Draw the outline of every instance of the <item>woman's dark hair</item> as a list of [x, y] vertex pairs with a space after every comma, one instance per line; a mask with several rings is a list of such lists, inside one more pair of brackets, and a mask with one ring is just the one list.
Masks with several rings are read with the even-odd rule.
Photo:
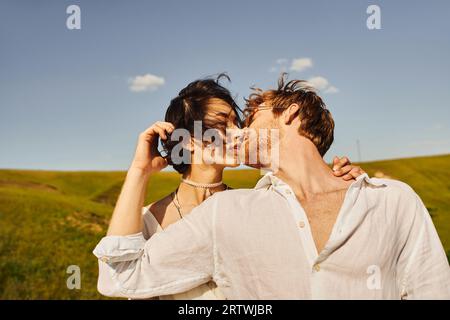
[[[173, 124], [176, 129], [182, 128], [188, 130], [193, 136], [194, 130], [194, 121], [202, 121], [202, 127], [203, 133], [209, 129], [218, 129], [224, 131], [227, 125], [226, 123], [227, 119], [212, 119], [209, 117], [205, 117], [208, 111], [212, 99], [220, 99], [230, 106], [236, 117], [238, 126], [241, 127], [242, 123], [241, 116], [241, 111], [231, 95], [230, 91], [220, 84], [220, 80], [224, 78], [230, 81], [229, 76], [223, 73], [214, 78], [206, 78], [194, 81], [190, 83], [179, 92], [178, 96], [172, 99], [167, 109], [165, 116], [165, 121]], [[173, 164], [170, 157], [173, 148], [180, 142], [171, 140], [169, 135], [167, 140], [162, 142], [164, 150], [167, 154], [166, 158], [169, 164], [180, 173], [184, 173], [189, 169], [190, 163]]]

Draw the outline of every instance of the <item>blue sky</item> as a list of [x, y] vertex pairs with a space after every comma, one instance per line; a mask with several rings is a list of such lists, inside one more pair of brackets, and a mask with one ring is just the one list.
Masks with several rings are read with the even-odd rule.
[[[1, 0], [0, 8], [0, 168], [17, 168], [71, 170], [125, 170], [131, 161], [138, 133], [157, 120], [161, 120], [171, 98], [191, 80], [226, 71], [232, 79], [230, 87], [241, 105], [251, 85], [267, 88], [275, 85], [280, 68], [291, 69], [293, 59], [310, 59], [312, 66], [300, 71], [290, 70], [290, 78], [325, 78], [329, 83], [322, 95], [336, 120], [335, 143], [326, 156], [327, 161], [334, 155], [346, 155], [357, 161], [356, 139], [360, 140], [362, 161], [445, 153], [450, 153], [450, 42], [450, 1], [252, 1], [15, 1]], [[153, 90], [137, 92], [130, 90], [130, 78], [150, 74], [164, 79], [164, 84]], [[81, 30], [69, 30], [66, 26], [66, 7], [75, 3], [81, 7]], [[368, 30], [366, 9], [372, 3], [381, 7], [381, 30]], [[325, 93], [330, 86], [336, 87], [337, 93]]]

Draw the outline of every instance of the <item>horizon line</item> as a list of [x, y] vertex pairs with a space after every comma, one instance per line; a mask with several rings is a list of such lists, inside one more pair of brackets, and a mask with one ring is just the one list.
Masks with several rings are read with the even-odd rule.
[[[83, 172], [87, 173], [91, 172], [108, 173], [124, 173], [128, 171], [128, 169], [106, 170], [83, 169], [79, 170], [75, 169], [67, 169], [63, 170], [57, 169], [43, 169], [21, 168], [0, 168], [0, 171], [29, 171], [52, 172], [65, 172], [70, 173]], [[351, 163], [357, 164], [372, 163], [376, 162], [393, 161], [411, 159], [425, 158], [436, 157], [450, 156], [450, 152], [448, 153], [440, 154], [422, 155], [406, 157], [392, 158], [378, 159], [358, 162], [357, 161]], [[242, 165], [238, 167], [234, 168], [226, 168], [224, 169], [230, 171], [235, 170], [260, 170], [258, 169]], [[179, 173], [171, 167], [168, 167], [158, 172], [171, 173]], [[331, 163], [326, 162], [330, 165]]]

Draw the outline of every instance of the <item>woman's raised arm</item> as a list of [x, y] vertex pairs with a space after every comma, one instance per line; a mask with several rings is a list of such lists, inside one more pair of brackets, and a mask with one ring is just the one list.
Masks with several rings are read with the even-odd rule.
[[109, 236], [123, 236], [138, 233], [142, 231], [142, 206], [143, 208], [149, 178], [152, 173], [160, 171], [167, 166], [167, 162], [161, 155], [158, 150], [158, 138], [167, 139], [166, 132], [171, 133], [174, 129], [173, 125], [167, 122], [157, 122], [140, 134], [134, 158], [128, 171], [111, 219], [107, 234]]

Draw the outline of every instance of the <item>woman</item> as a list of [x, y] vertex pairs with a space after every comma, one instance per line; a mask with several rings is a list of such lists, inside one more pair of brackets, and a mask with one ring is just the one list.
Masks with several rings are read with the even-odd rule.
[[[234, 167], [239, 165], [239, 158], [236, 151], [231, 158], [228, 151], [239, 149], [239, 137], [225, 141], [226, 130], [241, 128], [240, 110], [231, 96], [230, 92], [219, 83], [220, 79], [228, 76], [220, 75], [216, 80], [205, 79], [192, 82], [172, 100], [167, 110], [164, 122], [157, 122], [140, 134], [134, 158], [128, 172], [108, 229], [108, 235], [127, 235], [142, 232], [146, 239], [181, 219], [213, 193], [229, 189], [222, 181], [224, 167]], [[167, 166], [172, 165], [182, 176], [182, 180], [174, 192], [159, 200], [145, 207], [140, 215], [144, 200], [149, 177]], [[184, 293], [160, 297], [160, 299], [220, 299], [224, 298], [214, 283], [210, 282]], [[179, 143], [167, 138], [176, 129], [183, 129], [194, 137], [182, 145], [182, 151], [198, 161], [189, 162], [172, 159], [174, 148], [179, 147]], [[349, 180], [356, 176], [360, 168], [351, 166], [346, 158], [340, 159], [334, 158], [335, 174]], [[216, 138], [206, 142], [195, 137], [195, 121], [202, 121], [202, 134], [213, 128], [219, 133]], [[163, 157], [158, 150], [158, 140], [161, 139], [167, 156]], [[109, 270], [104, 269], [100, 271], [100, 277], [108, 275]], [[105, 262], [100, 261], [100, 268], [108, 268]], [[196, 158], [194, 153], [201, 150], [201, 158]], [[125, 226], [122, 221], [128, 221]], [[103, 293], [108, 288], [102, 288]]]

